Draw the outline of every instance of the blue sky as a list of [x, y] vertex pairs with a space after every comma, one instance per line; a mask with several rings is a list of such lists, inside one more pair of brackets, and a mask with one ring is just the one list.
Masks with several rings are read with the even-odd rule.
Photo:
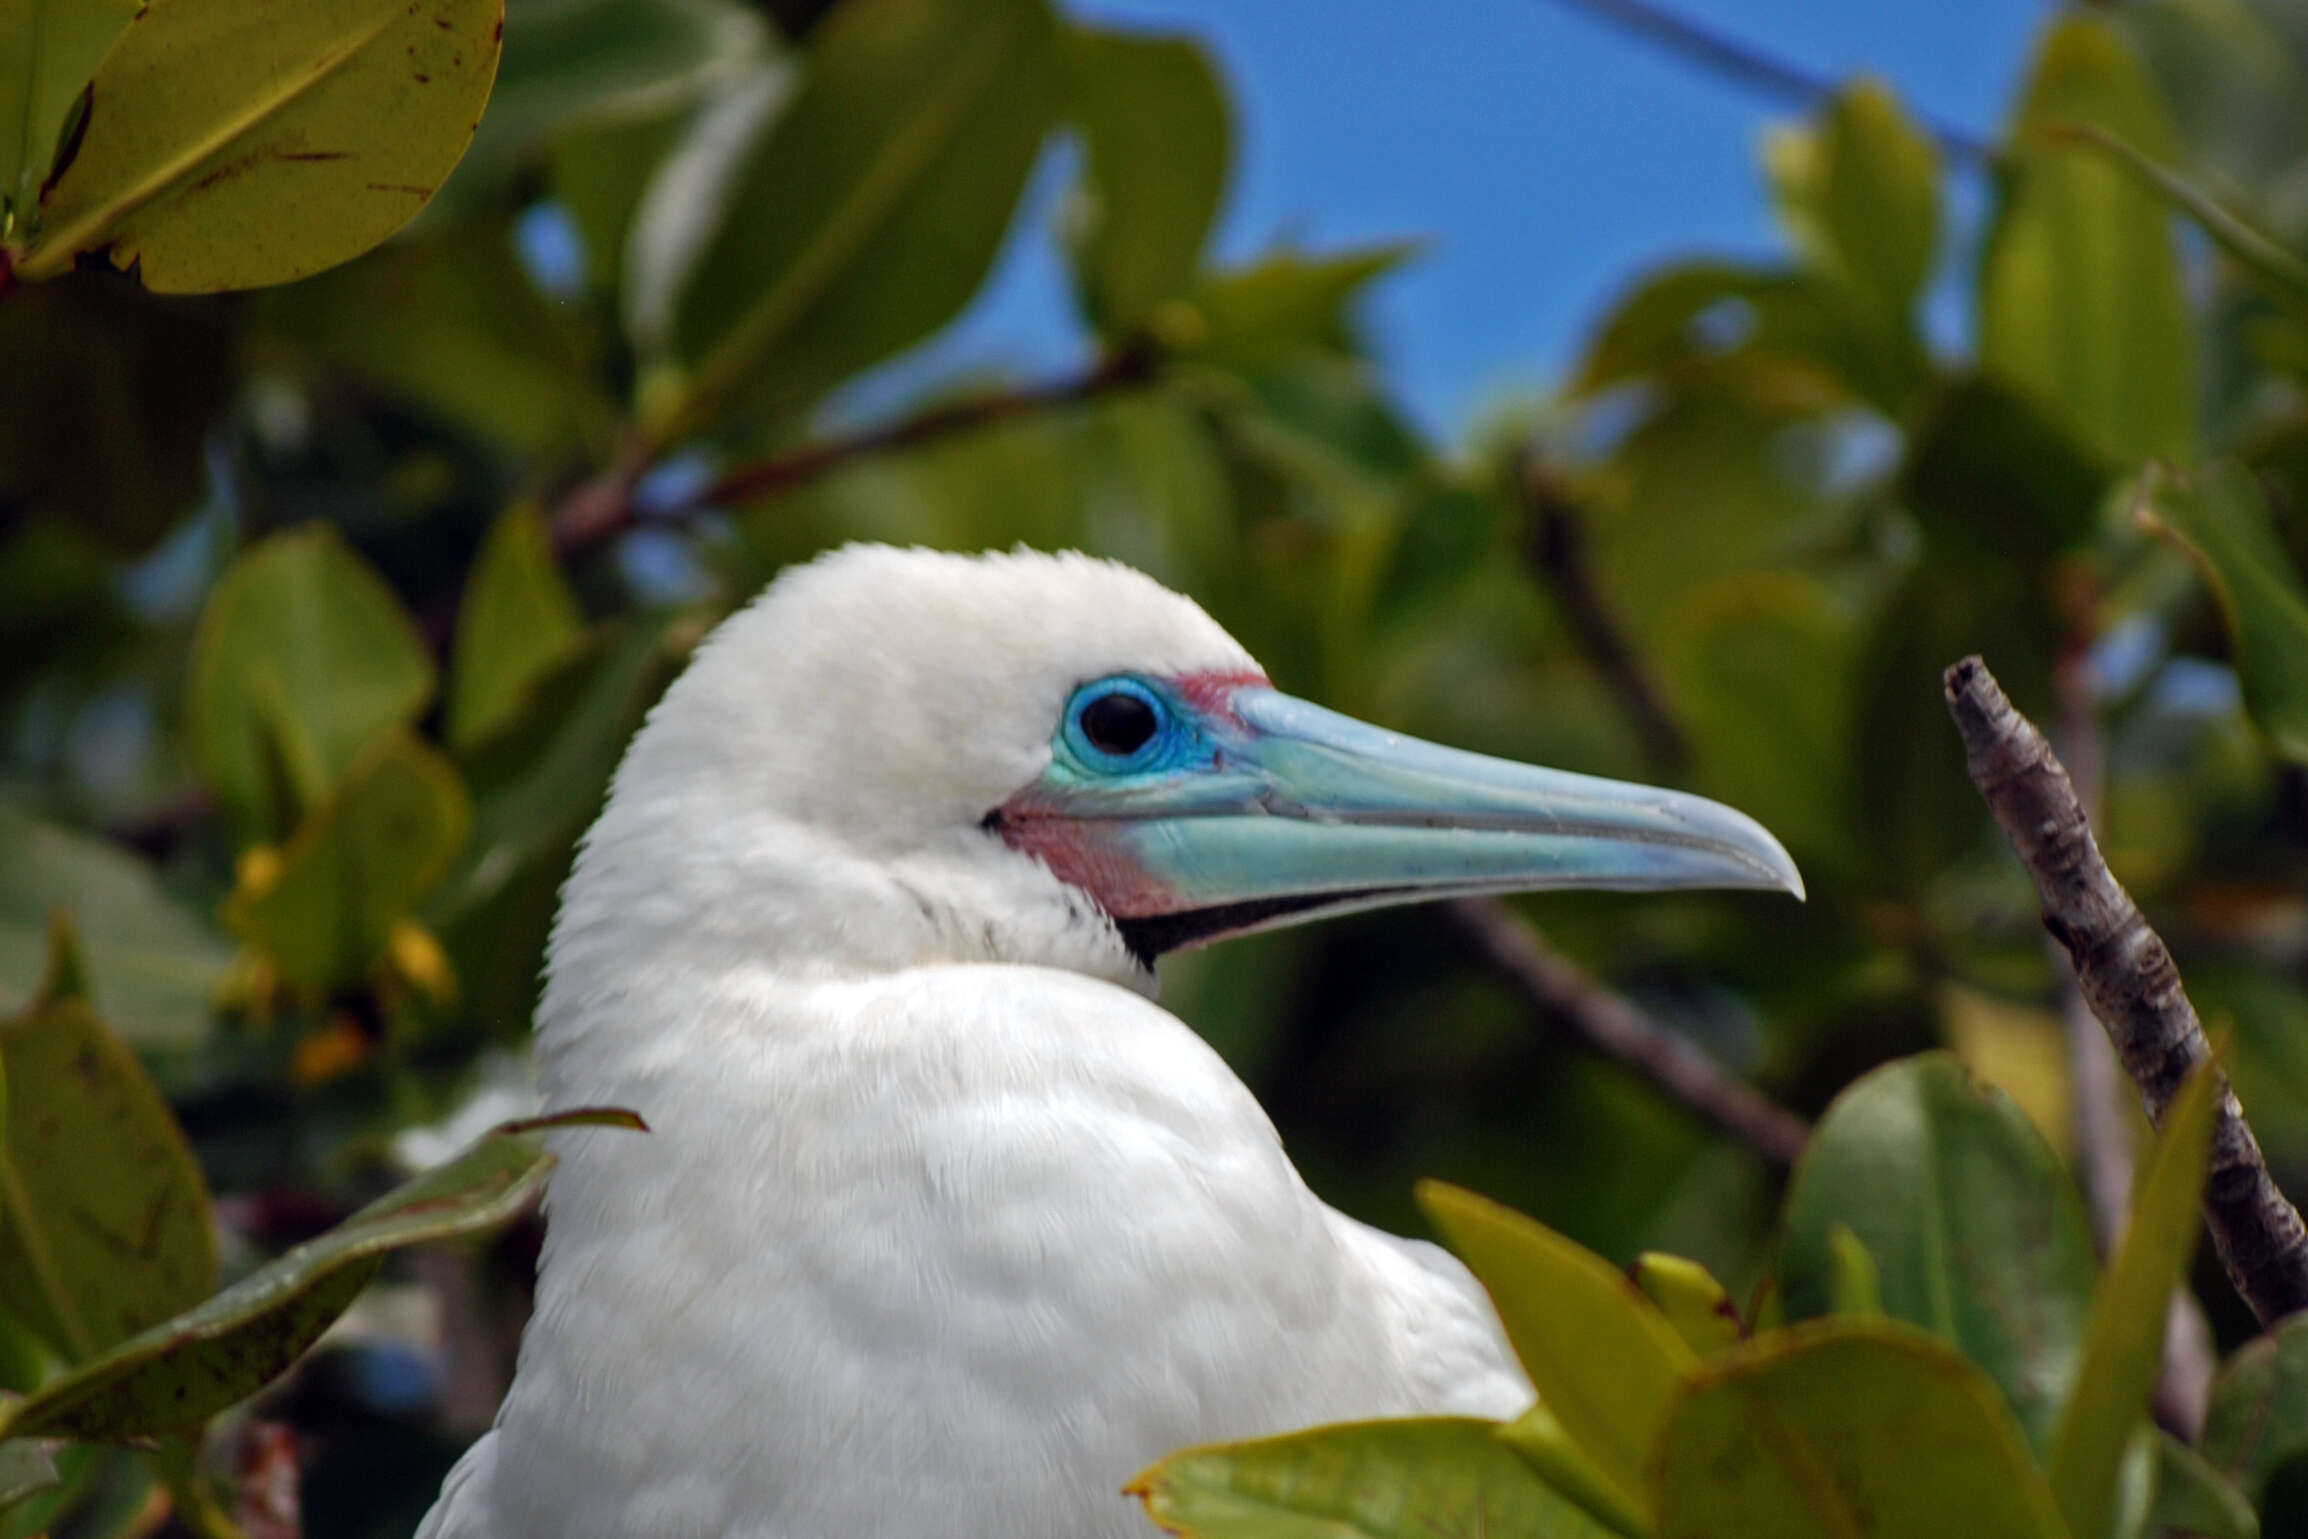
[[[1779, 248], [1755, 153], [1764, 130], [1791, 113], [1551, 0], [1067, 0], [1073, 14], [1200, 36], [1218, 60], [1236, 102], [1236, 161], [1218, 244], [1225, 255], [1250, 255], [1281, 235], [1315, 246], [1414, 235], [1428, 242], [1423, 256], [1376, 294], [1371, 317], [1391, 376], [1417, 418], [1445, 436], [1464, 429], [1487, 400], [1554, 380], [1613, 294], [1647, 265], [1699, 252], [1766, 257]], [[1932, 116], [1986, 135], [1999, 122], [2050, 0], [1676, 0], [1684, 13], [1821, 74], [1877, 73]], [[1074, 351], [1065, 287], [1046, 229], [1057, 168], [1046, 178], [988, 291], [958, 329], [914, 367], [970, 361], [1034, 374], [1062, 366]]]

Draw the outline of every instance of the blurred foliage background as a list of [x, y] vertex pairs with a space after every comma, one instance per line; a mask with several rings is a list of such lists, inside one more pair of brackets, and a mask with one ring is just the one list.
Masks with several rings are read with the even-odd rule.
[[[1880, 83], [1853, 80], [1761, 147], [1786, 246], [1774, 265], [1694, 262], [1632, 276], [1559, 390], [1435, 443], [1408, 422], [1357, 325], [1357, 297], [1416, 249], [1276, 250], [1240, 266], [1206, 262], [1237, 104], [1193, 40], [1093, 29], [1038, 0], [508, 0], [501, 68], [471, 149], [413, 224], [354, 261], [248, 293], [164, 297], [85, 255], [0, 295], [0, 1008], [33, 999], [57, 910], [78, 928], [92, 1005], [163, 1089], [213, 1203], [222, 1249], [181, 1304], [331, 1222], [520, 1096], [521, 1059], [556, 889], [626, 739], [694, 642], [784, 565], [848, 540], [1079, 548], [1124, 559], [1198, 599], [1293, 691], [1420, 735], [1522, 760], [1686, 786], [1743, 807], [1781, 835], [1811, 884], [1805, 907], [1738, 897], [1550, 898], [1525, 906], [1555, 947], [1801, 1115], [1889, 1057], [1945, 1044], [2072, 1150], [2070, 1055], [2033, 898], [1972, 793], [1938, 696], [1941, 667], [1977, 650], [2091, 783], [2110, 860], [2172, 943], [2200, 1005], [2236, 1034], [2231, 1070], [2281, 1180], [2308, 1191], [2308, 620], [2296, 568], [2308, 555], [2308, 9], [2293, 0], [2158, 0], [2050, 11], [1997, 144], [1930, 133]], [[1317, 1191], [1360, 1217], [1416, 1232], [1412, 1177], [1439, 1174], [1515, 1204], [1614, 1260], [1654, 1247], [1702, 1258], [1738, 1292], [1763, 1275], [1785, 1173], [1535, 1011], [1437, 914], [1409, 910], [1240, 942], [1165, 964], [1164, 995], [1254, 1086]], [[260, 1414], [299, 1428], [312, 1533], [406, 1534], [505, 1382], [534, 1229], [403, 1258]], [[1037, 161], [1060, 153], [1077, 168], [1061, 219], [1081, 316], [1081, 370], [1055, 379], [955, 376], [919, 397], [828, 412], [841, 387], [941, 330], [985, 279]], [[155, 1521], [144, 1465], [78, 1450], [61, 1494], [7, 1531], [118, 1532]], [[13, 1306], [0, 1382], [27, 1389], [75, 1344]], [[1919, 298], [1952, 263], [1970, 271], [1967, 334], [1951, 349], [1918, 329]], [[1943, 212], [1953, 176], [1991, 188], [1979, 239], [1953, 242]], [[2253, 1327], [2207, 1259], [2199, 1292], [2225, 1340]], [[32, 228], [38, 167], [10, 182], [15, 236]], [[13, 1139], [36, 1092], [9, 1061]]]

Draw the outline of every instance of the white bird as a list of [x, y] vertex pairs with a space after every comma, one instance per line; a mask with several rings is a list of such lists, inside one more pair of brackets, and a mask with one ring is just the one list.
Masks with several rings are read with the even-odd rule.
[[1532, 1397], [1481, 1288], [1438, 1247], [1379, 1234], [1312, 1195], [1250, 1092], [1188, 1027], [1153, 1003], [1155, 956], [1245, 930], [1444, 894], [1560, 887], [1801, 887], [1786, 852], [1750, 819], [1700, 798], [1501, 762], [1404, 739], [1285, 696], [1200, 608], [1129, 569], [1075, 555], [957, 555], [854, 546], [787, 573], [708, 640], [633, 741], [563, 893], [536, 1037], [548, 1106], [612, 1103], [640, 1109], [653, 1133], [560, 1132], [535, 1309], [499, 1419], [450, 1475], [419, 1539], [880, 1539], [1103, 1539], [1151, 1532], [1118, 1488], [1168, 1451], [1335, 1420], [1441, 1413], [1513, 1417]]

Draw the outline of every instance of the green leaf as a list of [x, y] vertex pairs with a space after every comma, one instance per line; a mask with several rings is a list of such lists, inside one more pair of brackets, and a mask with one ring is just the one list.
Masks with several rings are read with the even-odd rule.
[[1193, 277], [1203, 245], [1220, 206], [1228, 171], [1230, 128], [1226, 95], [1205, 51], [1190, 39], [1078, 28], [1066, 34], [1072, 115], [1083, 136], [1086, 158], [1080, 226], [1073, 242], [1078, 287], [1091, 322], [1107, 337], [1124, 336], [1144, 326], [1160, 303], [1182, 292]]
[[1772, 168], [1786, 215], [1814, 264], [1857, 291], [1878, 322], [1904, 328], [1935, 263], [1940, 213], [1940, 164], [1935, 146], [1906, 117], [1887, 84], [1864, 78], [1837, 94], [1814, 131], [1781, 136], [1773, 141]]
[[662, 444], [704, 429], [742, 395], [763, 411], [787, 409], [915, 342], [958, 313], [990, 268], [1062, 97], [1056, 24], [1042, 0], [850, 0], [815, 32], [801, 90], [751, 146], [729, 186], [721, 222], [687, 271], [671, 316], [670, 352], [694, 374], [652, 409], [651, 436]]
[[68, 912], [85, 946], [96, 1006], [126, 1040], [147, 1047], [182, 1046], [205, 1036], [213, 994], [230, 959], [229, 948], [202, 923], [164, 894], [149, 865], [106, 841], [37, 821], [0, 799], [0, 1009], [28, 1002], [41, 979], [51, 916]]
[[2087, 125], [2054, 132], [2101, 153], [2177, 212], [2187, 217], [2275, 298], [2296, 307], [2308, 302], [2308, 264], [2192, 181], [2115, 136]]
[[2143, 1421], [2159, 1371], [2170, 1297], [2185, 1276], [2196, 1245], [2213, 1123], [2227, 1084], [2215, 1067], [2199, 1066], [2166, 1110], [2119, 1249], [2094, 1299], [2082, 1360], [2052, 1442], [2048, 1471], [2063, 1514], [2073, 1535], [2098, 1535], [2107, 1532], [2126, 1448]]
[[2226, 620], [2247, 711], [2279, 752], [2297, 762], [2308, 762], [2308, 591], [2278, 538], [2253, 473], [2233, 461], [2218, 461], [2183, 477], [2153, 467], [2142, 475], [2135, 494], [2136, 514], [2146, 526], [2177, 541], [2195, 558], [2215, 592]]
[[2175, 1531], [2208, 1539], [2258, 1539], [2261, 1526], [2252, 1506], [2235, 1484], [2199, 1453], [2160, 1430], [2155, 1434], [2158, 1462], [2156, 1494], [2149, 1522], [2157, 1532]]
[[510, 217], [481, 217], [423, 230], [315, 279], [267, 292], [261, 312], [267, 322], [360, 376], [513, 448], [536, 453], [589, 445], [605, 449], [614, 435], [618, 409], [599, 382], [598, 341], [575, 309], [548, 302], [516, 259]]
[[1650, 1530], [1649, 1517], [1637, 1502], [1598, 1470], [1593, 1461], [1562, 1426], [1542, 1400], [1516, 1420], [1497, 1428], [1496, 1436], [1523, 1457], [1553, 1490], [1613, 1532], [1635, 1539], [1645, 1539]]
[[295, 809], [285, 804], [268, 764], [272, 741], [312, 778], [314, 790], [325, 794], [361, 751], [396, 724], [413, 721], [433, 696], [434, 666], [421, 638], [390, 588], [326, 525], [314, 523], [271, 537], [244, 551], [209, 595], [192, 643], [187, 701], [193, 751], [245, 840], [280, 837], [293, 825]]
[[40, 185], [52, 162], [66, 119], [108, 48], [137, 12], [136, 0], [18, 0], [0, 10], [0, 237], [22, 233], [10, 227], [27, 222]]
[[1532, 1220], [1463, 1190], [1429, 1180], [1417, 1189], [1422, 1207], [1490, 1294], [1511, 1342], [1541, 1398], [1631, 1510], [1639, 1511], [1647, 1463], [1677, 1380], [1697, 1359], [1666, 1319], [1618, 1268]]
[[203, 1297], [214, 1283], [217, 1264], [205, 1182], [184, 1136], [143, 1066], [83, 999], [66, 998], [0, 1025], [8, 1104], [5, 1145], [0, 1145], [0, 1305], [71, 1360], [98, 1352]]
[[732, 0], [507, 0], [505, 48], [488, 106], [473, 142], [444, 191], [444, 212], [478, 210], [500, 195], [537, 149], [561, 130], [680, 107], [700, 94], [709, 78], [773, 51], [771, 31], [749, 8]]
[[1356, 352], [1349, 312], [1365, 288], [1418, 252], [1416, 243], [1397, 242], [1317, 256], [1284, 250], [1245, 265], [1204, 273], [1184, 297], [1194, 318], [1183, 337], [1165, 339], [1209, 361], [1231, 367], [1251, 367], [1285, 360], [1309, 350], [1343, 353]]
[[1776, 1331], [1701, 1367], [1676, 1401], [1658, 1448], [1657, 1489], [1659, 1539], [1717, 1539], [1726, 1535], [1770, 1535], [1777, 1539], [1940, 1539], [1950, 1534], [1999, 1539], [2068, 1539], [2050, 1495], [1993, 1384], [1974, 1366], [1933, 1338], [1891, 1321], [1837, 1320]]
[[491, 1229], [518, 1213], [538, 1192], [553, 1161], [537, 1133], [552, 1127], [593, 1126], [644, 1129], [633, 1113], [588, 1110], [502, 1126], [481, 1137], [457, 1157], [407, 1182], [316, 1239], [300, 1244], [206, 1301], [80, 1365], [0, 1415], [0, 1436], [53, 1435], [114, 1442], [184, 1431], [249, 1396], [288, 1367], [353, 1300], [390, 1251]]
[[2035, 392], [2073, 422], [2100, 451], [2126, 463], [2153, 456], [2187, 458], [2195, 438], [2196, 354], [2181, 265], [2163, 207], [2124, 172], [2089, 150], [2046, 132], [2080, 124], [2100, 129], [2156, 157], [2168, 154], [2173, 137], [2154, 87], [2110, 19], [2071, 11], [2048, 28], [2014, 128], [2016, 145], [2002, 200], [1990, 229], [1981, 286], [1981, 359], [1986, 370]]
[[0, 1511], [23, 1500], [60, 1483], [49, 1445], [31, 1440], [16, 1439], [0, 1442]]
[[1833, 1313], [1844, 1316], [1855, 1315], [1870, 1316], [1883, 1314], [1880, 1272], [1865, 1245], [1848, 1225], [1838, 1222], [1828, 1229], [1829, 1293]]
[[347, 772], [332, 795], [306, 818], [272, 870], [253, 882], [247, 878], [225, 907], [231, 927], [275, 962], [285, 980], [317, 992], [359, 978], [382, 952], [395, 924], [407, 917], [440, 880], [465, 842], [471, 815], [464, 787], [454, 767], [423, 740], [399, 731], [376, 742]]
[[1188, 1539], [1431, 1539], [1438, 1534], [1487, 1539], [1587, 1539], [1607, 1532], [1553, 1491], [1494, 1435], [1495, 1424], [1472, 1419], [1438, 1418], [1340, 1425], [1263, 1440], [1177, 1452], [1131, 1482], [1125, 1492], [1138, 1497], [1157, 1526]]
[[1832, 1232], [1846, 1225], [1878, 1265], [1882, 1309], [1954, 1343], [2003, 1389], [2034, 1446], [2045, 1447], [2080, 1364], [2096, 1262], [2088, 1224], [2058, 1160], [2023, 1113], [1999, 1090], [1973, 1083], [1953, 1056], [1936, 1053], [1894, 1062], [1858, 1080], [1831, 1104], [1797, 1167], [1785, 1209], [1781, 1274], [1790, 1319], [1825, 1315], [1835, 1304]]
[[1696, 1355], [1707, 1357], [1728, 1349], [1742, 1338], [1743, 1328], [1736, 1306], [1720, 1282], [1700, 1263], [1657, 1252], [1644, 1252], [1637, 1257], [1631, 1271], [1635, 1283], [1656, 1306]]
[[210, 292], [290, 281], [345, 261], [381, 242], [422, 208], [462, 155], [487, 100], [500, 46], [503, 0], [238, 0], [231, 4], [151, 0], [107, 53], [84, 100], [75, 149], [40, 194], [40, 232], [17, 266], [28, 277], [50, 276], [92, 256], [136, 273], [146, 288], [164, 292]]
[[2205, 1457], [2259, 1506], [2272, 1471], [2284, 1460], [2308, 1450], [2308, 1316], [2295, 1316], [2246, 1343], [2223, 1363], [2215, 1377], [2200, 1446]]
[[460, 747], [469, 746], [517, 714], [539, 679], [581, 644], [583, 635], [577, 605], [560, 571], [543, 516], [533, 503], [511, 505], [498, 521], [474, 562], [458, 617], [448, 715], [449, 741]]

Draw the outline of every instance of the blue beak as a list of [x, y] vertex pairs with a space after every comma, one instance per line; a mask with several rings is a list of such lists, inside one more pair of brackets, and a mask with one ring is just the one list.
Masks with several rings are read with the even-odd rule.
[[1217, 709], [1196, 711], [1187, 761], [1132, 774], [1096, 774], [1063, 760], [1000, 812], [1003, 836], [1097, 896], [1141, 957], [1324, 914], [1459, 895], [1567, 888], [1625, 890], [1756, 887], [1803, 896], [1801, 876], [1783, 847], [1752, 818], [1697, 796], [1504, 761], [1406, 738], [1250, 682], [1232, 688]]

